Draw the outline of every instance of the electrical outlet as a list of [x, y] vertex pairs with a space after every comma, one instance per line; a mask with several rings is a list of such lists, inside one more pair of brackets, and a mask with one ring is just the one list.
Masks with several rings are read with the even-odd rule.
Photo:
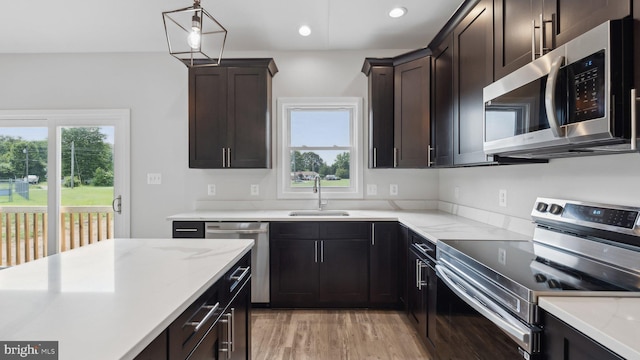
[[397, 196], [398, 194], [398, 185], [396, 184], [390, 184], [390, 189], [389, 191], [391, 196]]
[[460, 188], [456, 186], [454, 189], [454, 197], [455, 199], [459, 199], [460, 193]]
[[507, 207], [507, 190], [505, 189], [501, 189], [499, 190], [498, 203], [500, 207]]
[[257, 184], [251, 184], [250, 188], [250, 192], [252, 196], [258, 196], [259, 194], [259, 185]]
[[147, 176], [147, 184], [153, 185], [157, 185], [161, 184], [161, 174], [159, 173], [148, 173]]
[[210, 196], [215, 196], [216, 194], [216, 185], [214, 184], [208, 184], [207, 189], [207, 194]]
[[367, 184], [367, 195], [377, 195], [377, 185], [375, 184]]

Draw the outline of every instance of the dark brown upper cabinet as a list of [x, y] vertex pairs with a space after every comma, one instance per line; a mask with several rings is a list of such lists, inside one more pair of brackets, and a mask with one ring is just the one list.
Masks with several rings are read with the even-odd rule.
[[430, 59], [429, 52], [423, 48], [394, 58], [375, 59], [366, 58], [362, 71], [368, 78], [369, 104], [368, 108], [369, 124], [369, 168], [425, 168], [431, 165], [430, 156]]
[[431, 120], [433, 157], [434, 165], [438, 167], [453, 166], [453, 134], [454, 124], [453, 111], [454, 107], [453, 100], [453, 35], [449, 34], [438, 44], [433, 47], [432, 66], [432, 100], [431, 104], [432, 118]]
[[362, 71], [368, 78], [368, 123], [369, 129], [368, 133], [369, 137], [368, 148], [368, 168], [392, 168], [394, 165], [393, 121], [394, 113], [394, 101], [393, 97], [394, 77], [393, 59], [389, 58], [378, 59], [372, 58], [366, 58]]
[[608, 20], [622, 18], [631, 15], [632, 0], [494, 0], [495, 72], [495, 80], [499, 79], [545, 53]]
[[491, 0], [480, 0], [453, 30], [453, 52], [454, 138], [454, 165], [467, 165], [488, 163], [488, 159], [483, 150], [483, 88], [493, 82], [493, 12]]
[[271, 118], [272, 78], [278, 70], [273, 59], [224, 59], [220, 66], [190, 68], [189, 73], [189, 168], [271, 168]]
[[394, 73], [394, 163], [396, 167], [407, 168], [423, 168], [432, 166], [431, 156], [430, 133], [430, 96], [431, 56], [424, 56], [395, 66]]

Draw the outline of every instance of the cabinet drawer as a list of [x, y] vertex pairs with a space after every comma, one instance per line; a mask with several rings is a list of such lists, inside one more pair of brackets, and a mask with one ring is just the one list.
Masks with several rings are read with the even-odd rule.
[[204, 227], [204, 222], [196, 221], [174, 221], [173, 223], [172, 238], [205, 238]]
[[274, 222], [270, 224], [270, 238], [289, 239], [319, 239], [319, 223], [315, 222]]
[[414, 244], [419, 244], [422, 251], [426, 255], [432, 258], [432, 259], [436, 259], [436, 245], [427, 239], [417, 234], [412, 231], [409, 231], [410, 243], [410, 247]]
[[324, 222], [320, 224], [320, 239], [324, 240], [329, 239], [369, 239], [370, 233], [370, 223], [366, 222]]
[[169, 327], [169, 360], [180, 359], [186, 359], [191, 352], [223, 313], [225, 305], [221, 288], [218, 282], [212, 286], [180, 315]]

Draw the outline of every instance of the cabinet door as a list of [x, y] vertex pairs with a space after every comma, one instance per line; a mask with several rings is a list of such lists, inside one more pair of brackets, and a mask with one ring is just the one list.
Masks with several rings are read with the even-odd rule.
[[542, 351], [545, 359], [552, 360], [621, 360], [623, 358], [612, 352], [598, 343], [551, 315], [543, 312], [544, 330], [542, 344], [544, 344]]
[[408, 262], [408, 258], [409, 252], [408, 248], [409, 244], [408, 228], [401, 224], [398, 227], [398, 234], [399, 250], [398, 283], [400, 287], [399, 294], [400, 292], [400, 303], [403, 309], [408, 313], [408, 290], [411, 283], [409, 277], [411, 265]]
[[223, 351], [225, 353], [229, 352], [227, 359], [236, 360], [247, 360], [251, 359], [250, 350], [250, 290], [250, 283], [247, 282], [230, 304], [223, 316], [223, 324], [220, 330], [222, 339]]
[[219, 323], [214, 325], [200, 343], [195, 348], [186, 360], [211, 360], [226, 359], [225, 355], [221, 351], [221, 342], [220, 333], [226, 324]]
[[270, 102], [270, 95], [267, 90], [270, 86], [268, 72], [266, 68], [248, 67], [229, 67], [228, 72], [228, 95], [227, 106], [228, 116], [227, 151], [231, 151], [228, 156], [229, 162], [228, 167], [237, 168], [267, 168], [271, 166], [270, 145], [271, 135]]
[[426, 269], [427, 284], [426, 295], [427, 299], [426, 310], [427, 325], [426, 328], [426, 336], [427, 346], [433, 355], [435, 352], [436, 333], [437, 299], [437, 275], [434, 267], [428, 266]]
[[318, 300], [326, 306], [366, 306], [368, 299], [368, 277], [369, 241], [365, 239], [345, 239], [341, 240], [320, 240], [320, 248], [319, 293]]
[[317, 303], [318, 299], [319, 241], [294, 239], [293, 240], [271, 239], [270, 244], [270, 265], [271, 303], [273, 307], [300, 306], [306, 306]]
[[492, 26], [493, 22], [492, 1], [488, 0], [481, 0], [454, 30], [454, 105], [454, 159], [454, 164], [470, 164], [487, 162], [487, 157], [483, 151], [483, 88], [493, 81], [493, 45]]
[[226, 146], [227, 122], [227, 73], [226, 68], [214, 67], [210, 68], [193, 68], [189, 70], [189, 168], [223, 168], [223, 150]]
[[532, 60], [532, 45], [535, 46], [535, 51], [539, 53], [539, 41], [540, 29], [534, 29], [533, 21], [535, 21], [535, 26], [539, 26], [539, 16], [542, 12], [542, 0], [494, 0], [494, 27], [495, 49], [495, 79], [498, 79], [525, 65]]
[[433, 115], [432, 122], [432, 143], [435, 166], [448, 166], [453, 165], [453, 132], [454, 127], [453, 110], [454, 110], [453, 103], [454, 98], [453, 89], [453, 36], [449, 35], [434, 51], [433, 59], [432, 92], [432, 111]]
[[390, 168], [394, 166], [393, 162], [394, 140], [393, 136], [394, 118], [394, 71], [393, 66], [373, 66], [368, 77], [369, 105], [369, 168]]
[[155, 339], [139, 354], [133, 360], [166, 360], [168, 357], [168, 332], [165, 330]]
[[544, 7], [543, 12], [546, 21], [549, 21], [545, 29], [547, 36], [547, 47], [555, 47], [563, 44], [583, 33], [611, 19], [617, 19], [622, 18], [631, 14], [632, 4], [632, 0], [544, 0]]
[[408, 313], [410, 322], [412, 323], [423, 341], [426, 337], [427, 323], [427, 311], [426, 306], [427, 302], [426, 293], [426, 287], [420, 284], [420, 280], [425, 280], [425, 269], [424, 264], [413, 251], [409, 251], [408, 262], [410, 272], [409, 272], [408, 295]]
[[377, 307], [386, 306], [396, 307], [398, 303], [398, 225], [394, 221], [389, 223], [374, 223], [371, 237], [369, 275], [370, 277], [369, 298], [371, 306]]
[[430, 98], [430, 57], [424, 57], [396, 66], [394, 70], [394, 134], [395, 158], [397, 167], [412, 168], [423, 168], [429, 166], [430, 129], [430, 112], [429, 108]]

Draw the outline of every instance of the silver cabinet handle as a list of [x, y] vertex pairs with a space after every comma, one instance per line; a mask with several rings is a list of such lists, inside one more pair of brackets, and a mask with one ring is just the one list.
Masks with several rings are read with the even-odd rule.
[[205, 316], [201, 321], [197, 322], [189, 322], [185, 323], [185, 326], [194, 326], [194, 332], [197, 332], [215, 313], [219, 308], [220, 304], [218, 301], [215, 305], [206, 305], [202, 306], [200, 310], [203, 309], [209, 309], [209, 310]]
[[418, 270], [420, 275], [418, 285], [418, 290], [422, 290], [422, 287], [429, 284], [428, 283], [427, 281], [426, 283], [422, 277], [422, 270], [427, 267], [427, 264], [419, 260], [418, 263]]
[[420, 289], [420, 285], [421, 277], [419, 264], [420, 260], [418, 259], [416, 259], [416, 264], [415, 268], [416, 274], [416, 288]]
[[397, 167], [398, 165], [397, 157], [398, 149], [394, 147], [393, 150], [393, 167]]
[[222, 148], [222, 166], [223, 168], [226, 167], [226, 149], [224, 148]]
[[637, 150], [637, 111], [637, 101], [640, 100], [636, 95], [636, 90], [634, 87], [631, 91], [631, 133], [630, 146], [631, 150]]
[[532, 19], [531, 34], [531, 55], [532, 59], [530, 60], [534, 61], [536, 59], [536, 55], [535, 36], [535, 31], [537, 27], [536, 27], [535, 23], [535, 19]]
[[432, 158], [432, 152], [434, 148], [430, 145], [429, 144], [427, 151], [427, 166], [430, 167], [433, 165]]
[[315, 247], [314, 258], [316, 260], [314, 260], [317, 264], [318, 260], [318, 241], [316, 241], [318, 240], [314, 241], [314, 249]]
[[545, 24], [544, 17], [542, 13], [540, 13], [540, 56], [542, 56], [544, 55], [544, 51], [545, 33]]
[[175, 231], [178, 232], [196, 232], [199, 230], [195, 228], [176, 228]]
[[377, 166], [377, 150], [374, 146], [373, 151], [373, 167], [376, 168]]
[[324, 241], [323, 239], [320, 243], [320, 257], [322, 264], [324, 261]]
[[564, 60], [564, 56], [559, 56], [553, 60], [546, 83], [545, 96], [545, 108], [551, 131], [556, 138], [562, 137], [564, 136], [564, 132], [560, 125], [556, 115], [556, 105], [555, 92], [559, 70]]
[[231, 168], [231, 149], [229, 148], [227, 148], [227, 167]]
[[371, 234], [371, 245], [374, 246], [375, 246], [375, 223], [372, 223]]
[[233, 320], [233, 314], [234, 313], [230, 312], [224, 315], [227, 318], [219, 321], [226, 324], [226, 341], [222, 341], [222, 345], [226, 345], [226, 349], [221, 347], [219, 351], [226, 353], [226, 358], [229, 359], [231, 358], [233, 350], [232, 332]]

